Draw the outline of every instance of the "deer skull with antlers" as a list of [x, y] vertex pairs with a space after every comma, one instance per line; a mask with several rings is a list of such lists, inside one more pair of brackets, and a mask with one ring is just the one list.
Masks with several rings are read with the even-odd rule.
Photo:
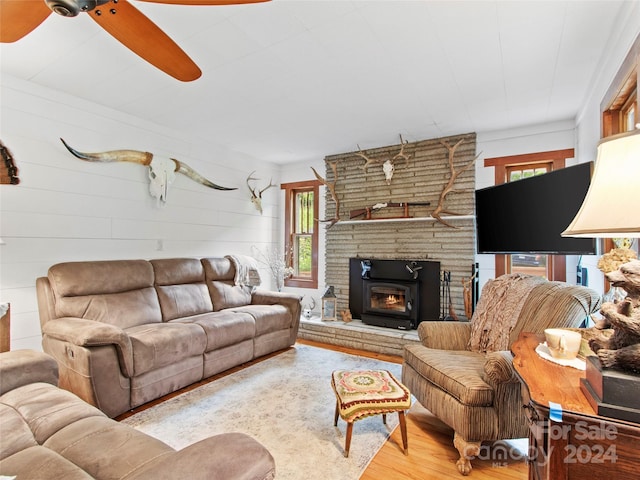
[[[396, 162], [402, 160], [406, 163], [408, 162], [409, 156], [404, 153], [404, 147], [409, 142], [404, 142], [400, 134], [401, 148], [400, 152], [393, 157], [384, 161], [382, 165], [382, 169], [384, 174], [387, 185], [390, 185], [395, 171]], [[363, 169], [367, 173], [370, 164], [379, 162], [381, 160], [372, 159], [365, 155], [358, 145], [358, 151], [356, 154], [365, 160], [365, 164], [359, 168]]]
[[268, 189], [277, 185], [272, 183], [272, 178], [269, 184], [264, 188], [260, 190], [256, 193], [256, 187], [252, 187], [249, 182], [260, 180], [257, 178], [253, 177], [254, 171], [247, 177], [246, 182], [248, 187], [251, 193], [251, 201], [259, 212], [261, 214], [263, 213], [262, 200], [262, 194]]

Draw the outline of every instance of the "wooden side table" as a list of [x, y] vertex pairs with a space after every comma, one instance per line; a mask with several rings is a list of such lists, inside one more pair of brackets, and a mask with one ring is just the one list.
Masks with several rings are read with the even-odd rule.
[[529, 480], [587, 480], [627, 478], [636, 478], [640, 470], [640, 425], [597, 415], [580, 389], [580, 378], [584, 378], [584, 371], [569, 367], [564, 367], [541, 358], [534, 350], [544, 340], [544, 336], [532, 333], [523, 333], [513, 345], [514, 367], [522, 383], [523, 408], [530, 424], [529, 447]]

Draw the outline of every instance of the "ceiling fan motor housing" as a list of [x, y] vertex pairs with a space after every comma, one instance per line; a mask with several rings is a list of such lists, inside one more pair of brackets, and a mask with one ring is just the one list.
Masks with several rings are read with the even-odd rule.
[[108, 3], [109, 0], [45, 0], [45, 2], [52, 11], [62, 16], [69, 17], [73, 17], [83, 12], [88, 12], [103, 4]]

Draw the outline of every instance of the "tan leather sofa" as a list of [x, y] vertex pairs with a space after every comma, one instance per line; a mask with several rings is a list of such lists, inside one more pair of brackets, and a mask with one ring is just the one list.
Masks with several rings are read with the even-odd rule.
[[510, 346], [522, 332], [542, 332], [548, 327], [578, 328], [585, 318], [600, 308], [601, 296], [594, 290], [561, 282], [548, 282], [541, 277], [513, 274], [491, 280], [484, 286], [476, 309], [470, 322], [422, 322], [417, 329], [422, 345], [405, 345], [402, 373], [403, 382], [422, 405], [454, 430], [454, 444], [460, 455], [457, 464], [460, 474], [467, 475], [471, 472], [471, 459], [479, 454], [482, 442], [528, 437], [529, 426], [523, 412], [520, 383], [513, 367]]
[[275, 478], [275, 464], [273, 458], [263, 445], [245, 434], [227, 433], [207, 438], [178, 451], [158, 440], [109, 418], [99, 410], [83, 401], [73, 394], [57, 387], [57, 364], [53, 358], [41, 352], [20, 350], [0, 353], [0, 474], [22, 480], [49, 479], [84, 480], [91, 479], [154, 480], [186, 478], [192, 480], [218, 479], [233, 480], [269, 480]]
[[69, 390], [112, 417], [198, 381], [266, 354], [286, 348], [295, 343], [299, 325], [301, 298], [295, 295], [257, 290], [235, 284], [235, 265], [226, 257], [216, 258], [188, 258], [71, 262], [58, 264], [49, 268], [47, 277], [38, 278], [36, 284], [44, 351], [55, 358], [60, 368], [60, 387]]

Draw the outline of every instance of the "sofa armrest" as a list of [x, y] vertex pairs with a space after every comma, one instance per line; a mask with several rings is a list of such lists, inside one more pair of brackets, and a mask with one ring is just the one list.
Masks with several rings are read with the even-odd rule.
[[115, 345], [123, 375], [130, 378], [134, 376], [133, 359], [133, 351], [130, 337], [121, 329], [115, 325], [74, 317], [62, 317], [47, 322], [42, 328], [44, 335], [82, 347], [91, 347], [109, 345]]
[[185, 478], [191, 480], [223, 479], [228, 480], [270, 480], [275, 478], [275, 461], [267, 449], [258, 442], [247, 435], [239, 433], [226, 433], [207, 438], [177, 451], [158, 457], [127, 477], [128, 480], [173, 480], [179, 478]]
[[429, 348], [445, 350], [468, 350], [468, 344], [471, 333], [471, 323], [467, 322], [426, 321], [422, 321], [418, 327], [418, 335], [423, 345]]
[[0, 354], [0, 396], [14, 389], [26, 385], [39, 382], [49, 383], [55, 386], [58, 386], [58, 366], [55, 359], [45, 353], [33, 350], [16, 350], [5, 352]]
[[280, 292], [261, 290], [257, 290], [252, 293], [251, 304], [264, 305], [269, 305], [280, 304], [286, 307], [291, 313], [295, 323], [297, 318], [299, 322], [301, 311], [301, 303], [302, 297], [298, 295], [284, 292]]

